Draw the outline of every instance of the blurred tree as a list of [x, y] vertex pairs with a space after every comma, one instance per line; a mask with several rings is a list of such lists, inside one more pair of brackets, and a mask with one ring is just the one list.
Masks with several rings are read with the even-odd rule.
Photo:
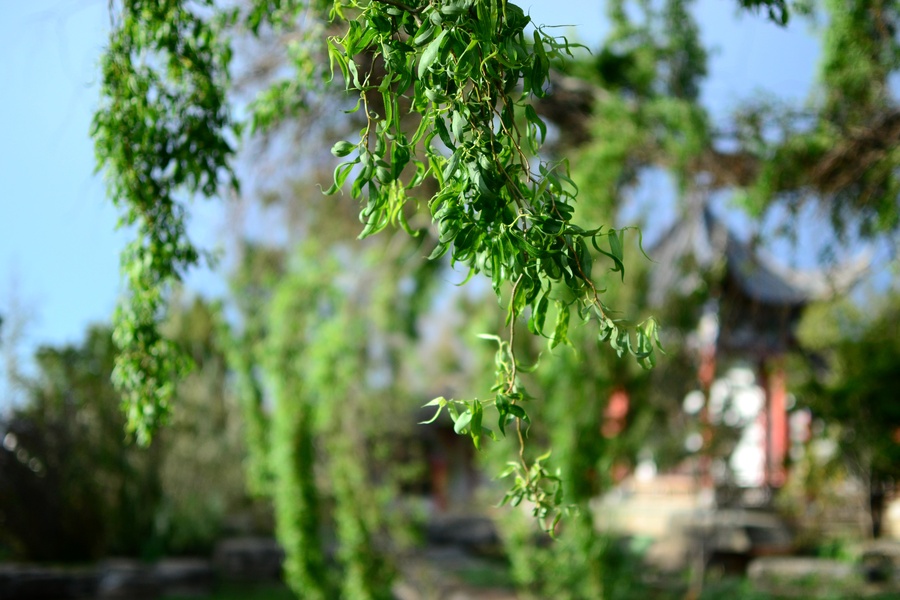
[[15, 408], [5, 426], [4, 446], [0, 452], [0, 512], [2, 519], [1, 533], [17, 557], [33, 560], [85, 560], [111, 553], [142, 555], [153, 538], [154, 518], [160, 498], [160, 483], [157, 468], [159, 457], [157, 448], [141, 450], [128, 446], [122, 433], [124, 423], [118, 395], [109, 380], [116, 351], [108, 329], [96, 327], [89, 330], [84, 345], [40, 349], [36, 356], [38, 375], [28, 386], [25, 406]]
[[[760, 223], [767, 214], [783, 210], [795, 218], [805, 203], [818, 203], [831, 215], [831, 226], [840, 241], [895, 236], [900, 226], [897, 179], [898, 148], [897, 98], [888, 81], [898, 72], [900, 9], [895, 1], [873, 2], [861, 1], [848, 4], [839, 1], [804, 7], [817, 21], [824, 47], [819, 83], [807, 105], [800, 109], [772, 99], [747, 101], [722, 123], [714, 123], [698, 101], [699, 85], [706, 73], [705, 56], [694, 21], [686, 11], [691, 2], [609, 2], [609, 12], [614, 28], [590, 69], [583, 63], [571, 63], [562, 69], [581, 80], [560, 79], [557, 84], [563, 93], [549, 97], [542, 112], [551, 118], [572, 104], [594, 108], [580, 113], [581, 118], [567, 120], [566, 138], [585, 142], [591, 133], [598, 142], [586, 148], [588, 161], [597, 169], [589, 181], [610, 194], [651, 166], [672, 172], [681, 188], [708, 196], [727, 191]], [[793, 233], [803, 224], [794, 219], [786, 228]]]
[[875, 306], [862, 310], [847, 302], [819, 308], [808, 316], [800, 329], [806, 350], [826, 360], [827, 370], [818, 369], [820, 375], [811, 379], [806, 388], [807, 400], [815, 414], [838, 428], [841, 457], [856, 476], [868, 486], [870, 499], [873, 537], [881, 536], [884, 504], [887, 495], [895, 488], [900, 472], [900, 408], [892, 399], [900, 380], [900, 294], [893, 290], [887, 295], [875, 300]]
[[744, 155], [753, 159], [745, 205], [758, 212], [783, 205], [796, 214], [804, 201], [816, 201], [829, 211], [834, 229], [842, 237], [895, 235], [900, 229], [900, 181], [896, 167], [900, 159], [900, 108], [890, 82], [900, 67], [900, 5], [893, 0], [855, 1], [828, 0], [824, 5], [827, 21], [823, 33], [823, 54], [820, 91], [805, 109], [777, 107], [771, 103], [749, 104], [738, 117], [736, 138]]
[[[399, 375], [400, 355], [415, 353], [415, 322], [417, 311], [414, 307], [425, 293], [415, 281], [430, 281], [417, 272], [428, 264], [413, 260], [416, 244], [368, 243], [338, 251], [343, 244], [333, 214], [330, 229], [315, 225], [323, 216], [312, 202], [304, 216], [314, 233], [298, 245], [289, 261], [277, 250], [246, 243], [232, 286], [240, 316], [238, 326], [224, 325], [247, 423], [252, 491], [272, 499], [276, 513], [278, 539], [286, 551], [285, 576], [292, 589], [306, 597], [389, 598], [394, 569], [390, 565], [410, 524], [391, 521], [403, 465], [385, 459], [395, 454], [400, 440], [409, 439], [410, 416], [418, 403], [408, 392], [409, 381]], [[334, 557], [328, 555], [332, 530], [337, 536]], [[300, 196], [290, 202], [309, 202]]]
[[110, 382], [116, 351], [109, 328], [92, 327], [81, 345], [41, 348], [36, 355], [37, 373], [34, 379], [19, 377], [25, 388], [23, 405], [14, 407], [3, 425], [4, 436], [0, 456], [0, 536], [19, 559], [85, 561], [109, 555], [152, 556], [162, 553], [208, 553], [221, 530], [223, 515], [245, 503], [242, 476], [232, 465], [241, 461], [242, 447], [236, 412], [230, 409], [225, 387], [225, 359], [214, 345], [215, 310], [198, 299], [190, 305], [174, 311], [164, 330], [187, 351], [199, 367], [178, 385], [179, 408], [173, 414], [172, 425], [151, 448], [137, 448], [126, 438], [120, 397]]
[[208, 555], [222, 531], [225, 517], [252, 506], [247, 497], [243, 470], [238, 468], [245, 454], [243, 425], [234, 395], [228, 388], [229, 372], [225, 355], [218, 337], [219, 307], [199, 298], [178, 300], [162, 331], [188, 354], [195, 367], [179, 384], [176, 393], [179, 403], [173, 412], [170, 424], [157, 440], [161, 496], [155, 519], [155, 533], [161, 544], [160, 551], [181, 554]]

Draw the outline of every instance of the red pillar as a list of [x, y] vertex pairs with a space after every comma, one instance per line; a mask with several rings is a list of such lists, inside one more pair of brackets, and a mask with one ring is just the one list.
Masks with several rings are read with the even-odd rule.
[[788, 452], [789, 432], [787, 413], [787, 396], [786, 375], [782, 359], [769, 362], [768, 368], [763, 363], [763, 374], [765, 383], [766, 401], [766, 433], [765, 437], [766, 449], [766, 484], [772, 487], [780, 487], [785, 483], [786, 477], [785, 464]]
[[704, 403], [699, 416], [701, 433], [703, 442], [698, 459], [699, 481], [700, 488], [706, 490], [715, 488], [711, 472], [712, 462], [713, 427], [711, 421], [709, 410], [711, 385], [714, 381], [716, 372], [716, 357], [715, 346], [708, 346], [702, 350], [700, 366], [698, 370], [698, 379], [704, 398]]

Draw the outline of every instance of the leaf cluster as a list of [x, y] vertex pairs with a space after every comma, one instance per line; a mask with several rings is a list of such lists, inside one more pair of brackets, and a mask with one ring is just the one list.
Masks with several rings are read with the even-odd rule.
[[[575, 217], [576, 186], [569, 174], [568, 161], [547, 162], [539, 154], [548, 132], [532, 101], [547, 93], [551, 65], [571, 56], [574, 45], [535, 26], [528, 35], [529, 18], [519, 6], [504, 0], [447, 0], [414, 3], [352, 1], [335, 3], [331, 18], [347, 23], [344, 35], [329, 37], [329, 58], [334, 73], [339, 73], [348, 92], [359, 97], [351, 113], [361, 112], [365, 123], [356, 140], [336, 142], [331, 153], [345, 160], [336, 167], [329, 195], [348, 187], [350, 196], [361, 203], [362, 239], [395, 225], [416, 236], [422, 232], [411, 225], [417, 213], [424, 212], [418, 194], [431, 188], [425, 220], [431, 220], [437, 242], [429, 258], [433, 261], [449, 254], [451, 265], [463, 265], [470, 275], [487, 275], [498, 299], [505, 304], [509, 341], [498, 338], [492, 399], [463, 401], [437, 398], [428, 405], [448, 409], [457, 433], [469, 435], [478, 448], [483, 435], [496, 436], [482, 421], [486, 407], [497, 410], [497, 430], [502, 436], [513, 422], [519, 435], [521, 471], [512, 492], [537, 503], [541, 520], [559, 507], [559, 496], [544, 489], [559, 484], [538, 462], [530, 466], [525, 463], [522, 425], [530, 422], [522, 403], [529, 397], [517, 374], [523, 370], [515, 355], [515, 323], [527, 316], [528, 331], [547, 338], [550, 348], [568, 343], [568, 332], [573, 315], [598, 322], [598, 340], [650, 367], [659, 343], [656, 323], [652, 318], [633, 328], [616, 318], [600, 298], [605, 289], [595, 283], [594, 257], [610, 260], [610, 271], [625, 277], [623, 230], [579, 225]], [[555, 315], [552, 333], [548, 333], [548, 311]]]
[[[223, 174], [236, 183], [228, 163], [234, 151], [229, 137], [237, 133], [237, 126], [231, 121], [225, 97], [230, 50], [213, 22], [178, 2], [153, 2], [131, 0], [124, 2], [102, 63], [102, 101], [92, 126], [99, 168], [106, 168], [111, 198], [124, 212], [120, 223], [137, 229], [137, 238], [126, 247], [121, 259], [130, 297], [118, 307], [115, 317], [115, 340], [121, 351], [117, 359], [114, 380], [123, 397], [129, 428], [141, 442], [147, 442], [158, 424], [165, 419], [177, 376], [186, 370], [187, 359], [158, 331], [168, 289], [189, 267], [199, 262], [200, 254], [187, 237], [184, 210], [179, 194], [214, 196]], [[212, 6], [211, 0], [199, 4]]]
[[[637, 345], [631, 343], [621, 330], [623, 324], [610, 318], [593, 278], [594, 254], [610, 259], [613, 271], [625, 274], [620, 231], [612, 229], [581, 227], [574, 218], [577, 188], [570, 177], [567, 161], [543, 162], [538, 154], [548, 132], [531, 101], [545, 94], [551, 62], [571, 54], [572, 45], [564, 38], [551, 37], [540, 26], [525, 34], [531, 19], [515, 4], [501, 0], [456, 0], [405, 5], [380, 1], [336, 3], [332, 16], [348, 20], [345, 35], [329, 39], [331, 63], [351, 92], [360, 94], [356, 110], [363, 110], [366, 122], [356, 142], [340, 141], [331, 150], [338, 157], [356, 155], [337, 166], [329, 193], [337, 193], [351, 178], [350, 195], [361, 202], [362, 238], [394, 224], [418, 234], [409, 224], [408, 209], [419, 210], [419, 202], [411, 196], [430, 179], [437, 189], [426, 204], [439, 241], [430, 256], [431, 260], [449, 254], [452, 264], [463, 264], [471, 274], [482, 273], [489, 277], [498, 297], [506, 300], [508, 324], [530, 312], [529, 327], [533, 334], [543, 335], [545, 318], [552, 299], [558, 316], [550, 341], [551, 347], [565, 342], [572, 306], [576, 304], [582, 317], [598, 319], [603, 340], [650, 363], [653, 342], [646, 327], [636, 328]], [[416, 128], [406, 128], [406, 108], [419, 119]], [[515, 365], [509, 371], [509, 392], [515, 388]], [[374, 108], [373, 96], [380, 100], [381, 112]]]

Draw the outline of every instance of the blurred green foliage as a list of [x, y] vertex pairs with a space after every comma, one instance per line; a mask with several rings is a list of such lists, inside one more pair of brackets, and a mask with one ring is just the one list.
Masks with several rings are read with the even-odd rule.
[[805, 316], [799, 331], [805, 350], [815, 355], [819, 362], [819, 368], [810, 372], [803, 388], [803, 399], [816, 415], [830, 425], [838, 450], [831, 460], [839, 461], [846, 470], [865, 484], [869, 492], [873, 522], [873, 535], [879, 535], [882, 529], [881, 520], [885, 499], [900, 478], [900, 406], [893, 400], [900, 381], [900, 295], [895, 288], [871, 300], [865, 309], [845, 300], [815, 307]]
[[153, 536], [156, 507], [160, 501], [159, 458], [157, 449], [141, 451], [128, 447], [122, 428], [124, 424], [118, 396], [109, 381], [116, 352], [108, 328], [92, 328], [81, 346], [40, 349], [36, 357], [39, 373], [27, 391], [28, 404], [15, 408], [5, 424], [0, 483], [0, 536], [17, 557], [34, 560], [90, 560], [110, 553], [144, 555]]
[[2, 425], [4, 443], [0, 451], [0, 539], [16, 558], [49, 561], [85, 561], [111, 555], [151, 558], [163, 554], [208, 553], [222, 530], [224, 514], [245, 505], [241, 472], [233, 466], [240, 463], [242, 448], [239, 425], [226, 393], [224, 358], [214, 345], [215, 309], [198, 300], [179, 308], [164, 328], [193, 359], [198, 368], [178, 385], [179, 408], [173, 414], [170, 428], [149, 448], [136, 447], [125, 434], [120, 397], [110, 381], [117, 350], [107, 327], [92, 327], [81, 344], [41, 348], [35, 357], [38, 373], [33, 379], [23, 377], [25, 404], [14, 407]]

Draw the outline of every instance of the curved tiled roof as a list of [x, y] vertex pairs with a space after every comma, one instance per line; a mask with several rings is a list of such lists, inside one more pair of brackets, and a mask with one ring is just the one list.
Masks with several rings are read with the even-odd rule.
[[722, 260], [729, 276], [748, 298], [764, 304], [783, 306], [798, 306], [812, 301], [825, 299], [846, 291], [862, 278], [869, 266], [869, 258], [864, 256], [829, 270], [795, 270], [780, 264], [737, 236], [711, 212], [707, 203], [699, 194], [691, 199], [683, 216], [674, 223], [648, 253], [656, 263], [650, 297], [653, 304], [661, 304], [671, 292], [691, 292], [682, 288], [689, 284], [681, 267], [688, 260], [701, 270], [711, 269]]

